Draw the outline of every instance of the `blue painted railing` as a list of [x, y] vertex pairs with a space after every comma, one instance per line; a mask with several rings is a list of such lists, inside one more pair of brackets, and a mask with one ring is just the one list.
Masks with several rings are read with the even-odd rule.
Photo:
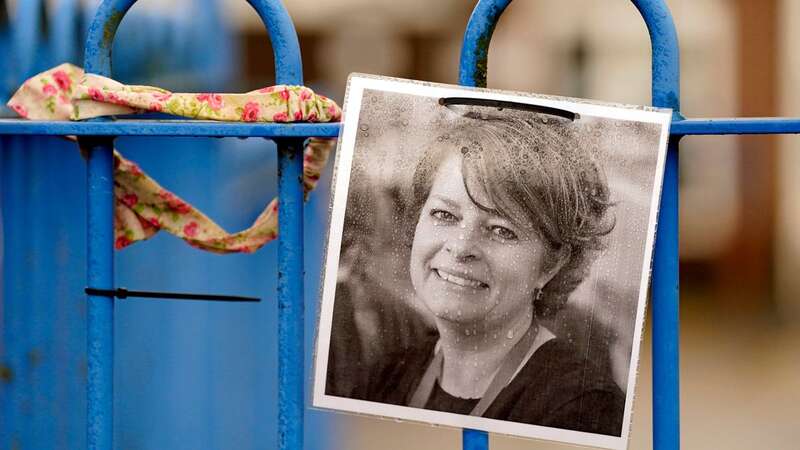
[[[279, 153], [279, 265], [278, 304], [279, 380], [278, 449], [298, 449], [303, 447], [304, 380], [302, 375], [304, 362], [303, 327], [303, 240], [302, 137], [277, 140]], [[90, 449], [112, 449], [113, 434], [113, 297], [89, 296], [88, 339], [88, 379], [87, 444]], [[100, 288], [113, 288], [113, 196], [112, 150], [114, 137], [84, 137], [82, 141], [89, 152], [88, 183], [88, 256], [89, 286]], [[276, 0], [248, 0], [261, 18], [269, 33], [275, 58], [276, 80], [279, 84], [303, 85], [302, 66], [297, 35], [291, 20], [282, 4]], [[111, 77], [111, 52], [114, 35], [125, 14], [136, 0], [107, 0], [101, 4], [89, 29], [84, 57], [85, 71]], [[138, 135], [147, 135], [146, 125], [132, 131]], [[236, 132], [224, 136], [242, 136]]]
[[[338, 124], [231, 124], [180, 120], [166, 121], [129, 120], [123, 121], [100, 120], [74, 123], [0, 120], [0, 135], [79, 135], [90, 151], [87, 176], [88, 186], [88, 284], [100, 288], [113, 288], [113, 231], [111, 151], [115, 136], [207, 136], [266, 137], [277, 141], [279, 152], [280, 227], [278, 300], [279, 312], [279, 381], [278, 448], [285, 450], [303, 448], [304, 381], [303, 370], [303, 269], [301, 155], [302, 140], [309, 136], [337, 136]], [[667, 107], [674, 110], [657, 234], [653, 278], [653, 407], [654, 449], [677, 450], [680, 444], [679, 420], [678, 223], [678, 141], [683, 135], [800, 133], [800, 120], [787, 118], [684, 119], [680, 113], [678, 41], [671, 15], [663, 0], [632, 0], [648, 27], [652, 46], [652, 102], [654, 106]], [[111, 449], [113, 442], [113, 352], [114, 299], [92, 295], [88, 300], [88, 403], [87, 444], [90, 449]], [[481, 0], [475, 7], [464, 36], [458, 82], [470, 86], [485, 86], [489, 44], [495, 25], [511, 0]], [[279, 0], [249, 0], [267, 27], [271, 39], [278, 83], [303, 84], [298, 40], [291, 20]], [[105, 0], [99, 8], [89, 28], [84, 65], [88, 72], [111, 76], [111, 48], [118, 25], [135, 0]], [[464, 450], [488, 450], [488, 435], [483, 431], [463, 430]], [[38, 14], [30, 2], [22, 2], [18, 14], [27, 24]], [[26, 70], [30, 70], [32, 49], [19, 53], [30, 59], [21, 61]], [[9, 325], [18, 331], [26, 326], [10, 317]], [[35, 42], [35, 36], [26, 36], [16, 42]], [[15, 28], [18, 35], [31, 34], [29, 29]], [[55, 30], [60, 36], [73, 33], [68, 30]]]

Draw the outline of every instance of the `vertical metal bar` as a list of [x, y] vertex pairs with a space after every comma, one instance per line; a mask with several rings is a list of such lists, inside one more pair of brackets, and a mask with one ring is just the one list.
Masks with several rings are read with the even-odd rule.
[[[655, 248], [652, 287], [653, 332], [652, 337], [653, 361], [653, 441], [655, 450], [678, 450], [680, 446], [679, 363], [679, 318], [678, 187], [678, 139], [673, 137], [668, 148]], [[674, 113], [673, 120], [680, 120], [679, 57], [677, 34], [669, 9], [663, 0], [632, 0], [646, 22], [651, 41], [652, 53], [652, 102], [654, 106], [673, 108]]]
[[466, 86], [479, 87], [486, 87], [488, 60], [488, 49], [494, 29], [502, 13], [511, 2], [511, 0], [481, 0], [476, 5], [471, 15], [464, 35], [460, 57], [459, 76], [459, 84]]
[[[35, 390], [32, 378], [34, 364], [30, 357], [32, 348], [32, 318], [36, 315], [30, 290], [33, 278], [29, 272], [23, 271], [14, 281], [20, 283], [23, 288], [19, 290], [20, 296], [15, 300], [20, 307], [18, 311], [23, 319], [23, 326], [20, 332], [21, 351], [20, 358], [19, 377], [25, 380], [19, 387], [18, 394], [19, 403], [20, 435], [20, 442], [24, 445], [33, 441], [33, 421], [30, 413], [26, 411], [28, 405], [33, 406], [33, 399]], [[33, 208], [27, 206], [34, 203], [34, 190], [32, 184], [21, 189], [23, 203], [18, 210], [25, 223], [32, 223], [34, 219]], [[20, 152], [17, 156], [19, 157], [23, 183], [30, 183], [34, 162], [30, 154]], [[21, 231], [17, 236], [27, 242], [33, 242], [34, 227], [23, 225]], [[24, 264], [35, 260], [34, 250], [27, 244], [22, 252]], [[31, 139], [27, 137], [20, 137], [16, 140], [22, 146], [31, 145]]]
[[[91, 450], [111, 450], [113, 442], [113, 323], [114, 298], [105, 296], [88, 296], [87, 352], [88, 366], [87, 389], [87, 447]], [[89, 152], [87, 180], [87, 251], [88, 255], [87, 270], [87, 285], [95, 288], [106, 289], [113, 289], [113, 153], [113, 140], [92, 141], [85, 146]]]
[[470, 429], [462, 429], [462, 450], [488, 450], [489, 446], [488, 441], [488, 433], [482, 431]]
[[667, 156], [655, 248], [655, 257], [652, 286], [652, 302], [653, 402], [653, 434], [654, 450], [678, 450], [680, 445], [679, 364], [679, 305], [678, 214], [679, 203], [678, 190], [678, 143], [676, 138], [670, 142]]
[[[511, 0], [480, 0], [474, 8], [467, 25], [462, 43], [459, 68], [459, 84], [466, 86], [479, 87], [486, 87], [487, 80], [488, 52], [490, 41], [497, 22], [505, 9], [510, 4]], [[464, 429], [462, 433], [462, 450], [488, 450], [488, 434], [483, 431]]]
[[304, 339], [303, 335], [304, 319], [303, 275], [303, 191], [302, 178], [303, 162], [302, 151], [303, 141], [296, 139], [283, 139], [277, 141], [279, 162], [279, 194], [278, 303], [279, 314], [278, 321], [278, 369], [279, 375], [278, 396], [279, 402], [278, 425], [278, 450], [303, 450], [304, 382]]
[[273, 50], [275, 65], [275, 78], [277, 84], [288, 84], [303, 85], [302, 63], [299, 42], [294, 25], [281, 0], [247, 0], [256, 11], [267, 29]]
[[26, 327], [28, 331], [29, 341], [27, 356], [30, 366], [30, 371], [26, 378], [31, 394], [29, 400], [32, 409], [38, 412], [28, 419], [28, 436], [22, 446], [54, 447], [53, 437], [54, 425], [53, 418], [57, 416], [53, 406], [53, 389], [57, 381], [54, 377], [53, 331], [55, 318], [54, 310], [57, 297], [53, 295], [54, 289], [55, 260], [48, 248], [54, 237], [54, 210], [50, 208], [36, 208], [32, 205], [42, 204], [52, 198], [47, 195], [52, 178], [48, 173], [57, 163], [49, 161], [53, 138], [34, 136], [24, 139], [28, 152], [25, 156], [29, 161], [29, 166], [26, 172], [26, 182], [31, 183], [30, 192], [32, 202], [27, 204], [32, 220], [27, 225], [30, 235], [26, 241], [32, 267], [27, 271], [26, 281], [28, 285], [25, 300], [30, 304], [31, 312], [27, 319]]
[[25, 138], [14, 136], [4, 136], [2, 142], [3, 174], [7, 177], [0, 186], [4, 202], [3, 221], [5, 226], [3, 240], [5, 253], [3, 263], [3, 312], [2, 337], [5, 344], [2, 363], [3, 375], [0, 379], [0, 402], [2, 418], [0, 422], [0, 446], [7, 448], [24, 445], [27, 418], [25, 414], [25, 405], [29, 403], [25, 390], [28, 384], [23, 377], [29, 372], [28, 360], [25, 356], [27, 348], [26, 318], [30, 317], [28, 298], [24, 288], [25, 266], [24, 261], [27, 256], [26, 241], [29, 236], [27, 224], [31, 222], [27, 205], [31, 205], [30, 187], [24, 178], [29, 171], [25, 159], [27, 149], [24, 148]]
[[679, 51], [677, 34], [671, 14], [663, 0], [632, 0], [633, 5], [638, 9], [646, 24], [651, 41], [652, 59], [651, 65], [652, 71], [652, 102], [654, 106], [674, 109], [674, 120], [680, 120], [680, 76]]

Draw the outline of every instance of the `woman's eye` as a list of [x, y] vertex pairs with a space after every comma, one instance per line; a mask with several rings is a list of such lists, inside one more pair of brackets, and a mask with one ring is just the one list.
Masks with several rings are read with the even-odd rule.
[[505, 227], [496, 225], [490, 228], [492, 234], [504, 240], [517, 240], [518, 238], [515, 232]]
[[433, 209], [430, 213], [431, 216], [440, 221], [445, 222], [454, 222], [458, 220], [456, 216], [449, 212], [445, 210], [439, 209]]

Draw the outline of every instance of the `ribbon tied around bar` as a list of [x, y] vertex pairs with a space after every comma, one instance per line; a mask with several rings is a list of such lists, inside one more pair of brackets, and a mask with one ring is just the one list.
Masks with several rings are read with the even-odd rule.
[[[81, 68], [70, 64], [63, 64], [28, 79], [8, 102], [8, 106], [22, 117], [33, 120], [81, 120], [95, 117], [152, 112], [160, 112], [200, 120], [252, 122], [335, 122], [341, 120], [341, 110], [335, 102], [302, 86], [277, 85], [242, 94], [196, 93], [173, 93], [157, 87], [125, 85], [108, 78], [84, 72]], [[277, 237], [278, 227], [277, 215], [278, 199], [273, 199], [250, 227], [237, 233], [228, 233], [203, 213], [157, 183], [132, 162], [114, 150], [115, 248], [121, 249], [135, 242], [150, 238], [161, 229], [181, 238], [194, 247], [217, 253], [253, 252]], [[335, 139], [311, 137], [304, 148], [303, 183], [306, 195], [315, 187], [330, 152], [335, 144]]]

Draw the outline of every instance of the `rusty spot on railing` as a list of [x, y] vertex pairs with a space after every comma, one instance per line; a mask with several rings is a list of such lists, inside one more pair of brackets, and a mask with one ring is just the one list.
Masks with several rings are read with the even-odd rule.
[[487, 87], [488, 58], [488, 54], [493, 28], [480, 37], [477, 41], [477, 46], [476, 51], [477, 55], [475, 69], [473, 76], [475, 82], [475, 86], [480, 87]]
[[110, 15], [108, 19], [104, 25], [103, 32], [103, 46], [110, 48], [113, 42], [114, 35], [117, 28], [124, 16], [124, 12], [116, 11]]
[[10, 383], [13, 379], [13, 370], [8, 366], [4, 364], [0, 364], [0, 381], [1, 381], [5, 383]]

